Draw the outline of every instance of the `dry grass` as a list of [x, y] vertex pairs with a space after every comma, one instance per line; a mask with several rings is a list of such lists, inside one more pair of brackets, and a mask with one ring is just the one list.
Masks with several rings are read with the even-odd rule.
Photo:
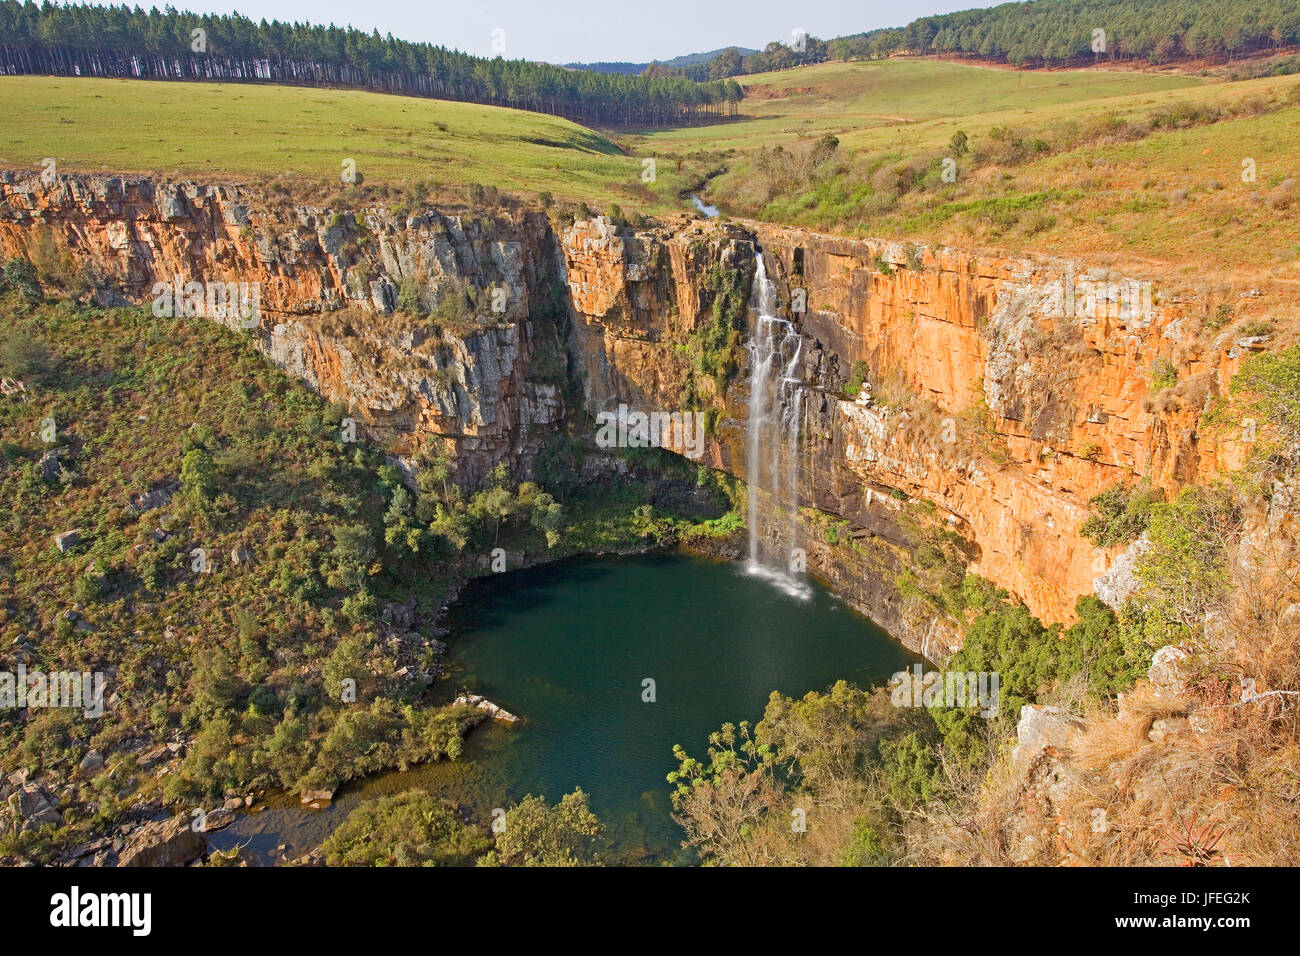
[[946, 802], [927, 805], [909, 821], [906, 832], [910, 858], [916, 862], [961, 865], [1250, 865], [1293, 866], [1300, 863], [1300, 592], [1300, 546], [1294, 528], [1274, 526], [1268, 536], [1247, 534], [1237, 542], [1230, 594], [1210, 615], [1204, 639], [1183, 663], [1180, 682], [1162, 687], [1143, 680], [1114, 707], [1093, 704], [1082, 731], [1064, 751], [1041, 754], [1028, 766], [1013, 764], [1007, 740], [992, 749], [998, 756], [980, 780], [949, 770], [955, 782]]

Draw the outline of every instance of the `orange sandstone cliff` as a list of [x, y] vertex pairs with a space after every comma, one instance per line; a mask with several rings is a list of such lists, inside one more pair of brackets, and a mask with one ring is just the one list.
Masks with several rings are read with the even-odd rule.
[[[1274, 288], [1204, 289], [1187, 280], [1112, 274], [1086, 262], [991, 255], [951, 248], [821, 236], [797, 229], [688, 220], [633, 231], [599, 218], [556, 227], [542, 213], [495, 211], [471, 220], [430, 211], [399, 216], [378, 205], [343, 211], [259, 195], [251, 187], [164, 183], [136, 177], [61, 177], [56, 183], [0, 172], [0, 254], [26, 257], [70, 291], [108, 302], [150, 303], [160, 281], [258, 283], [261, 311], [250, 335], [278, 365], [349, 408], [401, 462], [431, 440], [455, 452], [459, 480], [473, 486], [500, 460], [525, 475], [548, 436], [565, 428], [591, 438], [593, 414], [624, 404], [648, 410], [713, 409], [714, 422], [702, 463], [745, 477], [746, 352], [725, 386], [699, 373], [693, 334], [717, 312], [719, 273], [751, 282], [760, 249], [786, 311], [803, 337], [801, 377], [807, 393], [799, 447], [799, 540], [815, 573], [910, 646], [941, 659], [961, 642], [956, 626], [900, 592], [897, 582], [917, 544], [913, 506], [928, 501], [930, 518], [966, 541], [970, 568], [1014, 594], [1046, 621], [1071, 619], [1076, 598], [1104, 582], [1119, 554], [1102, 552], [1078, 533], [1092, 496], [1117, 483], [1145, 479], [1170, 492], [1241, 464], [1250, 433], [1203, 431], [1201, 413], [1226, 387], [1244, 355], [1271, 342], [1209, 327], [1223, 301], [1241, 318], [1285, 309], [1285, 293]], [[762, 534], [771, 541], [790, 534], [774, 503], [763, 502]], [[848, 380], [863, 381], [868, 399], [847, 394]], [[429, 315], [409, 315], [412, 301]]]

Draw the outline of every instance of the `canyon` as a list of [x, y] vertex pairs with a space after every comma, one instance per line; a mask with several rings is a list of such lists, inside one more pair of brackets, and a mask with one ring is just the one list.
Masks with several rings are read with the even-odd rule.
[[[728, 338], [736, 368], [722, 376], [700, 372], [701, 338], [750, 287], [760, 253], [786, 316], [802, 338], [796, 374], [803, 384], [797, 515], [768, 500], [759, 502], [760, 537], [777, 553], [803, 546], [809, 570], [908, 647], [940, 662], [961, 645], [958, 624], [898, 586], [927, 525], [958, 535], [967, 567], [1014, 595], [1045, 621], [1071, 621], [1077, 597], [1099, 589], [1116, 604], [1125, 596], [1113, 573], [1127, 561], [1122, 547], [1103, 551], [1079, 533], [1091, 497], [1118, 483], [1144, 479], [1168, 493], [1241, 466], [1253, 445], [1251, 429], [1204, 430], [1199, 422], [1250, 352], [1266, 347], [1269, 338], [1213, 328], [1216, 309], [1226, 304], [1236, 319], [1277, 315], [1286, 308], [1284, 290], [1264, 282], [1208, 284], [1192, 275], [1128, 274], [1094, 262], [825, 235], [770, 224], [681, 218], [632, 228], [601, 217], [567, 220], [538, 209], [496, 207], [452, 215], [361, 201], [347, 207], [312, 204], [250, 185], [207, 185], [130, 176], [64, 175], [48, 183], [27, 172], [0, 172], [0, 254], [29, 259], [73, 294], [105, 304], [148, 303], [160, 281], [258, 283], [261, 321], [246, 333], [275, 364], [342, 406], [405, 468], [430, 443], [451, 455], [457, 481], [474, 488], [502, 461], [522, 478], [554, 435], [594, 439], [596, 414], [625, 405], [642, 411], [708, 409], [713, 421], [701, 463], [745, 479], [749, 373], [740, 334]], [[411, 290], [459, 308], [408, 315]], [[589, 481], [615, 464], [592, 455]], [[856, 377], [867, 395], [845, 391]]]

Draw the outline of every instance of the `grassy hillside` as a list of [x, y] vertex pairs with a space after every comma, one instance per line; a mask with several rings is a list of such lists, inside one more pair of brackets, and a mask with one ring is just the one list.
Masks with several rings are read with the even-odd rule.
[[[0, 295], [0, 376], [23, 381], [27, 396], [0, 396], [0, 648], [0, 671], [101, 671], [105, 679], [103, 715], [88, 718], [78, 709], [0, 709], [0, 776], [21, 768], [61, 799], [62, 823], [16, 833], [0, 828], [0, 860], [43, 859], [119, 824], [133, 805], [212, 808], [229, 791], [326, 789], [385, 767], [459, 755], [462, 735], [483, 713], [430, 702], [426, 695], [439, 652], [431, 636], [449, 586], [482, 572], [478, 560], [497, 544], [534, 557], [642, 548], [648, 538], [710, 529], [651, 509], [637, 479], [572, 493], [559, 506], [535, 485], [513, 481], [502, 465], [485, 490], [449, 488], [435, 473], [410, 490], [377, 447], [342, 440], [343, 407], [330, 405], [265, 360], [246, 336], [205, 320], [156, 318], [147, 311], [42, 303], [32, 282], [13, 282], [20, 290]], [[410, 606], [410, 624], [393, 627], [384, 610], [392, 601]], [[139, 514], [128, 505], [161, 488], [174, 494]], [[53, 537], [76, 528], [80, 536], [60, 551]], [[569, 459], [555, 455], [548, 474], [563, 475]], [[343, 699], [345, 679], [355, 680], [355, 700]], [[653, 461], [643, 456], [632, 475], [649, 473]], [[93, 750], [104, 762], [81, 765]]]
[[844, 132], [1011, 109], [1030, 109], [1096, 101], [1113, 97], [1203, 86], [1202, 80], [1179, 75], [1081, 70], [1029, 73], [935, 60], [902, 59], [859, 62], [827, 63], [738, 78], [747, 96], [740, 104], [741, 120], [704, 127], [649, 132], [633, 141], [668, 148], [742, 148], [791, 142], [802, 136]]
[[[895, 236], [989, 247], [1180, 262], [1187, 267], [1300, 276], [1293, 216], [1300, 168], [1299, 78], [1288, 76], [1221, 82], [1172, 74], [1087, 70], [1023, 72], [929, 59], [822, 64], [747, 77], [741, 119], [716, 125], [625, 134], [616, 141], [561, 119], [490, 107], [357, 92], [267, 86], [18, 77], [0, 78], [11, 115], [0, 135], [0, 165], [36, 166], [51, 155], [62, 168], [259, 179], [289, 174], [301, 184], [337, 184], [341, 161], [350, 157], [370, 185], [421, 183], [434, 203], [462, 197], [477, 182], [530, 198], [542, 193], [607, 212], [613, 204], [647, 215], [685, 210], [682, 192], [699, 188], [726, 213], [853, 235]], [[183, 134], [160, 128], [159, 116], [185, 117]], [[655, 182], [642, 182], [642, 158], [656, 158]], [[1241, 179], [1244, 159], [1254, 160], [1255, 181]], [[952, 182], [944, 178], [943, 162], [953, 159]]]
[[[1254, 271], [1300, 278], [1294, 211], [1300, 199], [1300, 78], [1289, 76], [1211, 83], [1178, 76], [1070, 71], [1024, 73], [962, 64], [901, 60], [868, 63], [828, 64], [749, 78], [748, 119], [729, 126], [652, 133], [624, 144], [633, 149], [682, 156], [693, 173], [720, 173], [708, 185], [708, 198], [728, 213], [847, 234], [903, 237], [990, 247], [1182, 262], [1190, 269], [1212, 265], [1220, 271]], [[1254, 160], [1255, 181], [1242, 181], [1244, 159]], [[836, 144], [814, 155], [817, 140], [830, 133]], [[953, 182], [943, 180], [944, 159], [953, 158]]]
[[388, 183], [432, 179], [439, 187], [479, 183], [530, 195], [541, 192], [572, 200], [629, 202], [641, 209], [681, 207], [674, 197], [686, 182], [669, 169], [660, 169], [651, 189], [641, 182], [641, 159], [623, 154], [607, 138], [564, 119], [505, 108], [346, 90], [85, 78], [2, 77], [0, 95], [6, 105], [6, 121], [0, 129], [0, 166], [39, 167], [45, 156], [54, 158], [60, 170], [146, 172], [202, 177], [229, 176], [256, 178], [288, 174], [311, 183], [339, 183], [343, 159], [352, 158], [365, 182]]

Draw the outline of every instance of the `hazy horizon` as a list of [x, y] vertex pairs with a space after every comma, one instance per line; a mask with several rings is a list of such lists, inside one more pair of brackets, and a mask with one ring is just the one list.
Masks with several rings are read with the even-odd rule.
[[[177, 9], [198, 13], [228, 14], [237, 12], [249, 18], [353, 27], [368, 32], [375, 30], [408, 41], [433, 43], [475, 55], [564, 63], [577, 62], [647, 62], [734, 46], [760, 49], [773, 39], [789, 43], [796, 29], [823, 39], [880, 28], [904, 25], [917, 17], [985, 6], [961, 0], [927, 0], [921, 7], [905, 10], [884, 0], [809, 0], [796, 6], [767, 0], [752, 3], [740, 16], [735, 7], [710, 7], [687, 0], [660, 0], [638, 20], [635, 3], [595, 5], [577, 0], [547, 0], [543, 3], [499, 0], [434, 9], [394, 0], [377, 0], [361, 8], [334, 0], [260, 0], [256, 5], [176, 2]], [[691, 23], [690, 31], [682, 31], [680, 23]]]

